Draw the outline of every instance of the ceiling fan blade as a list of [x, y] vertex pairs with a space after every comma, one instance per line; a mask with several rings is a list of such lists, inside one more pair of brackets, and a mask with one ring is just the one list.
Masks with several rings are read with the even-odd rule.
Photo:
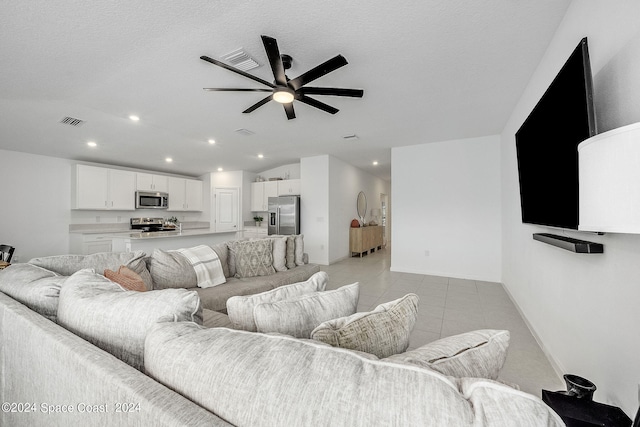
[[275, 85], [271, 83], [252, 75], [234, 67], [228, 65], [220, 61], [211, 58], [206, 56], [201, 56], [200, 59], [211, 63], [248, 78], [265, 85], [274, 89]]
[[292, 101], [291, 103], [282, 104], [286, 113], [288, 120], [295, 119], [296, 117]]
[[262, 35], [261, 37], [264, 45], [267, 56], [269, 60], [270, 64], [275, 80], [278, 85], [287, 86], [287, 79], [285, 75], [284, 67], [277, 43], [276, 39], [268, 36]]
[[272, 92], [272, 89], [265, 89], [257, 88], [253, 89], [249, 88], [203, 88], [203, 90], [208, 91], [231, 91], [252, 92]]
[[269, 95], [255, 104], [243, 111], [243, 113], [250, 113], [268, 102], [272, 100], [272, 95]]
[[336, 108], [322, 102], [318, 101], [314, 99], [298, 93], [296, 97], [297, 100], [311, 106], [315, 107], [324, 111], [328, 113], [333, 114], [337, 113], [339, 110]]
[[304, 85], [325, 75], [347, 64], [347, 60], [341, 55], [337, 55], [321, 64], [306, 72], [296, 78], [289, 81], [289, 85], [296, 90], [300, 88]]
[[364, 91], [361, 89], [355, 89], [335, 88], [313, 87], [303, 87], [299, 89], [300, 93], [307, 95], [328, 95], [349, 97], [353, 97], [362, 98]]

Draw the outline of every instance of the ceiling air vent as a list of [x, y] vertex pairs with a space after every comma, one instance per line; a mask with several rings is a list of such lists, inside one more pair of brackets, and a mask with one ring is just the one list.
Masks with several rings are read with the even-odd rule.
[[245, 71], [253, 69], [261, 66], [242, 49], [244, 48], [240, 48], [222, 56], [221, 57], [222, 60], [239, 69]]
[[349, 135], [343, 136], [343, 139], [346, 140], [358, 140], [359, 138], [356, 134], [353, 134]]
[[60, 120], [60, 123], [76, 127], [78, 127], [84, 124], [85, 122], [86, 121], [80, 119], [67, 116]]
[[255, 134], [255, 133], [249, 130], [244, 128], [239, 128], [241, 129], [237, 129], [234, 131], [242, 135], [246, 136], [250, 136]]

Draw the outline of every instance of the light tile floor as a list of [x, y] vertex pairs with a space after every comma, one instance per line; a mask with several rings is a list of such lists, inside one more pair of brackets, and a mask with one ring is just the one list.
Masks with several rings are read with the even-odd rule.
[[555, 391], [565, 389], [564, 383], [554, 370], [509, 297], [500, 283], [477, 281], [390, 271], [390, 249], [384, 249], [360, 258], [354, 257], [320, 268], [329, 274], [329, 290], [358, 281], [360, 285], [359, 311], [369, 311], [379, 304], [399, 298], [409, 293], [416, 293], [420, 298], [418, 317], [410, 342], [410, 348], [415, 348], [440, 338], [477, 329], [505, 329], [510, 331], [511, 336], [507, 359], [499, 379], [519, 385], [522, 390], [540, 397], [542, 389]]

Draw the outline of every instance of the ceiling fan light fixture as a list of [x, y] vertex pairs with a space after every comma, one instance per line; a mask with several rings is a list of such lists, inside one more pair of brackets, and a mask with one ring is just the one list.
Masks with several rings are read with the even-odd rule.
[[280, 87], [273, 93], [272, 99], [275, 101], [282, 104], [287, 104], [293, 102], [294, 98], [294, 91], [288, 88]]

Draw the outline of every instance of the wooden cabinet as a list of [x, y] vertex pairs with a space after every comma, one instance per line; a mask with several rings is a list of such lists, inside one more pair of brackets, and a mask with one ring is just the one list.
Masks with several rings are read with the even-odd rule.
[[278, 197], [278, 185], [279, 181], [266, 181], [262, 182], [255, 182], [251, 184], [251, 212], [264, 212], [268, 211], [268, 197]]
[[202, 181], [188, 179], [169, 177], [168, 182], [169, 204], [168, 211], [203, 211], [203, 185]]
[[136, 190], [143, 191], [168, 192], [168, 176], [150, 174], [146, 173], [136, 173]]
[[278, 196], [300, 195], [301, 187], [300, 179], [293, 179], [289, 180], [276, 181], [278, 182], [277, 188]]
[[135, 172], [84, 165], [75, 165], [74, 187], [72, 194], [72, 209], [99, 210], [135, 210]]
[[377, 249], [381, 249], [383, 242], [384, 227], [380, 226], [365, 226], [367, 227], [350, 228], [350, 236], [349, 243], [351, 255], [359, 254], [361, 258], [363, 253], [373, 252]]

